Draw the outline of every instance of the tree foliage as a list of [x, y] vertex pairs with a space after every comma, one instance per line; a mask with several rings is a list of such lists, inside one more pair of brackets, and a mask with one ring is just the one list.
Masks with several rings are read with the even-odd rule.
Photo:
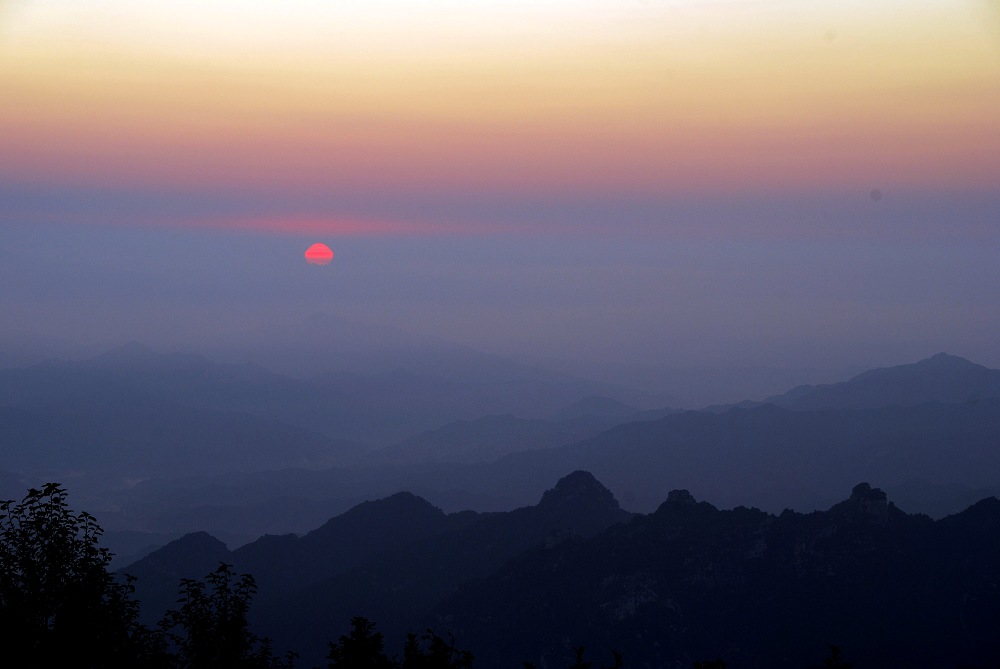
[[474, 656], [470, 651], [458, 649], [455, 639], [450, 633], [446, 639], [435, 633], [431, 629], [427, 629], [425, 633], [418, 639], [417, 635], [413, 633], [408, 634], [404, 645], [401, 669], [472, 669]]
[[202, 580], [185, 579], [181, 583], [180, 609], [168, 612], [157, 630], [139, 624], [139, 603], [133, 599], [133, 577], [117, 577], [109, 569], [112, 554], [98, 543], [103, 531], [93, 516], [85, 512], [75, 513], [68, 506], [66, 489], [52, 482], [39, 489], [30, 489], [22, 501], [0, 501], [0, 646], [7, 652], [30, 658], [32, 666], [82, 669], [121, 666], [139, 669], [231, 669], [291, 668], [293, 656], [273, 658], [269, 641], [250, 633], [246, 617], [256, 587], [250, 575], [237, 576], [226, 564]]
[[202, 580], [181, 579], [180, 609], [168, 611], [159, 624], [175, 650], [176, 666], [180, 669], [262, 669], [292, 666], [294, 657], [291, 653], [283, 660], [274, 657], [269, 639], [259, 637], [250, 630], [247, 618], [251, 600], [256, 591], [255, 581], [250, 574], [237, 575], [229, 564], [221, 563], [217, 569]]
[[383, 635], [375, 630], [375, 623], [363, 617], [354, 617], [351, 621], [351, 630], [349, 634], [340, 636], [338, 641], [329, 643], [328, 669], [473, 669], [473, 656], [471, 652], [458, 649], [454, 639], [450, 634], [447, 640], [429, 629], [419, 637], [414, 632], [407, 635], [401, 658], [386, 656]]
[[852, 665], [844, 659], [841, 648], [838, 645], [832, 644], [829, 647], [829, 655], [823, 661], [822, 665], [818, 667], [814, 667], [809, 669], [852, 669]]
[[724, 669], [728, 666], [726, 662], [720, 659], [714, 659], [716, 660], [698, 661], [694, 662], [694, 669]]
[[21, 502], [10, 500], [0, 503], [0, 634], [5, 647], [21, 648], [42, 666], [104, 667], [119, 661], [133, 667], [160, 666], [164, 658], [159, 636], [138, 622], [138, 603], [131, 599], [133, 588], [131, 578], [118, 579], [108, 569], [112, 554], [98, 545], [102, 530], [93, 516], [85, 512], [74, 513], [67, 504], [67, 492], [57, 483], [48, 483], [40, 489], [31, 488]]
[[[577, 646], [573, 648], [574, 656], [573, 664], [567, 669], [592, 669], [593, 663], [585, 658], [585, 646]], [[621, 654], [616, 651], [612, 651], [614, 664], [610, 666], [602, 665], [600, 669], [620, 669], [624, 666]], [[530, 662], [523, 662], [523, 669], [536, 669], [536, 665]]]
[[393, 669], [393, 664], [384, 651], [384, 636], [379, 632], [375, 631], [375, 624], [364, 617], [354, 617], [351, 621], [351, 630], [349, 634], [340, 636], [338, 642], [329, 642], [328, 669]]

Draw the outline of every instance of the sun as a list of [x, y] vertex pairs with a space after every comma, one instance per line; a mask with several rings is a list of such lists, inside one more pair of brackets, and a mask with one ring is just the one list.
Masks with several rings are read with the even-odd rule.
[[315, 243], [308, 248], [304, 254], [306, 260], [309, 264], [322, 265], [326, 265], [330, 264], [334, 256], [333, 252], [327, 245], [320, 243]]

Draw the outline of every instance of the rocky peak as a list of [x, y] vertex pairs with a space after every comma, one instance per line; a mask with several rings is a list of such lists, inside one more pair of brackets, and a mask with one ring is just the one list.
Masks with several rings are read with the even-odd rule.
[[880, 489], [871, 487], [866, 481], [858, 484], [853, 488], [849, 500], [854, 502], [871, 501], [885, 501], [887, 498], [886, 494]]
[[530, 513], [541, 519], [544, 524], [584, 536], [591, 536], [618, 522], [623, 522], [632, 517], [631, 513], [621, 509], [612, 492], [603, 485], [587, 471], [576, 471], [559, 480], [555, 487], [545, 492], [540, 502]]
[[673, 518], [678, 516], [686, 518], [692, 514], [699, 515], [717, 512], [717, 508], [707, 502], [699, 502], [687, 489], [677, 489], [669, 492], [666, 500], [658, 508], [654, 515]]
[[667, 502], [679, 505], [685, 505], [689, 506], [698, 503], [691, 493], [685, 489], [680, 489], [678, 490], [673, 490], [668, 493]]
[[831, 514], [855, 522], [884, 523], [888, 521], [889, 513], [889, 506], [886, 493], [878, 488], [872, 488], [866, 481], [858, 484], [853, 488], [849, 499], [836, 505], [831, 508]]
[[546, 491], [543, 495], [539, 507], [555, 507], [580, 504], [588, 507], [597, 505], [612, 509], [618, 509], [619, 505], [612, 492], [597, 480], [590, 472], [577, 470], [559, 480], [554, 488]]

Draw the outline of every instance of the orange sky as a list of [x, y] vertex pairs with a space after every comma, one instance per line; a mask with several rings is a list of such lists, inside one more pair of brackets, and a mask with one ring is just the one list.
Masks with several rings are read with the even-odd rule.
[[662, 193], [854, 189], [871, 187], [992, 189], [1000, 187], [1000, 32], [987, 2], [712, 2], [614, 2], [485, 4], [479, 11], [441, 0], [415, 12], [406, 3], [374, 2], [368, 10], [328, 10], [320, 3], [293, 1], [242, 11], [238, 2], [171, 3], [155, 10], [134, 1], [18, 3], [0, 5], [0, 171], [4, 178], [33, 183], [207, 188], [241, 186], [280, 190], [448, 191]]
[[[97, 340], [126, 336], [154, 344], [187, 345], [296, 322], [319, 310], [468, 343], [502, 354], [661, 364], [883, 365], [904, 363], [945, 351], [997, 366], [995, 324], [1000, 318], [1000, 0], [174, 0], [0, 0], [0, 287], [0, 329]], [[301, 255], [313, 242], [329, 243], [337, 259], [318, 272]]]

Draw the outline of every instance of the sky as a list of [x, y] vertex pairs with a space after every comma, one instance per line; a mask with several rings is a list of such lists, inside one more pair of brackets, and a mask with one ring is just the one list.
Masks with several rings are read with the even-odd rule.
[[[0, 335], [87, 342], [138, 339], [162, 348], [195, 348], [245, 338], [324, 312], [456, 341], [503, 355], [625, 367], [772, 366], [844, 370], [903, 363], [944, 351], [1000, 368], [1000, 3], [995, 0], [734, 0], [278, 1], [0, 0]], [[308, 264], [302, 254], [317, 241], [335, 251], [330, 265]]]

